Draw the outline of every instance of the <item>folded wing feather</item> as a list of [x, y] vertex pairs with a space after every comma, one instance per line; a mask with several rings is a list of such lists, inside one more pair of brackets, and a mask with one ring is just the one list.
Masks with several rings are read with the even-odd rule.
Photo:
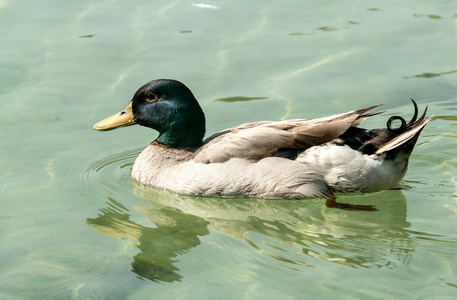
[[266, 121], [249, 123], [236, 126], [217, 134], [195, 152], [192, 158], [194, 162], [205, 163], [219, 163], [224, 162], [231, 158], [241, 158], [256, 161], [266, 157], [273, 156], [280, 148], [291, 148], [304, 150], [312, 146], [328, 142], [336, 138], [345, 132], [349, 127], [358, 125], [366, 116], [364, 113], [380, 105], [376, 105], [367, 108], [322, 118], [307, 120], [303, 120], [299, 119], [273, 122]]

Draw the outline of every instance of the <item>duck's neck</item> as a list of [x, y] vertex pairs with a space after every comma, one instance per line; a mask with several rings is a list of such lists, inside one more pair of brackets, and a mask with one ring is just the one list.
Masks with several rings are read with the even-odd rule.
[[176, 122], [160, 132], [159, 137], [155, 140], [159, 143], [168, 147], [175, 148], [196, 148], [200, 147], [203, 143], [203, 139], [205, 132], [205, 120], [200, 117], [198, 120], [187, 120], [180, 122]]
[[196, 148], [200, 147], [203, 143], [203, 135], [198, 135], [193, 132], [182, 132], [180, 131], [176, 132], [170, 131], [164, 132], [166, 133], [161, 133], [155, 141], [165, 146], [173, 148]]

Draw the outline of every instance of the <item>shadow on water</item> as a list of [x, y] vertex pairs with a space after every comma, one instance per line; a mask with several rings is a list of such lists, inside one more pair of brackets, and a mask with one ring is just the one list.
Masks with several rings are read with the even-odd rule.
[[151, 222], [151, 226], [143, 226], [131, 220], [131, 212], [114, 199], [109, 198], [108, 206], [100, 209], [99, 217], [87, 219], [87, 223], [97, 231], [115, 238], [138, 240], [136, 246], [141, 251], [133, 256], [132, 271], [142, 277], [155, 281], [173, 282], [182, 279], [178, 269], [174, 264], [183, 258], [183, 254], [200, 245], [200, 238], [208, 234], [212, 231], [221, 233], [242, 241], [262, 254], [274, 259], [281, 266], [300, 271], [304, 268], [316, 266], [324, 261], [356, 268], [393, 268], [409, 264], [416, 240], [409, 232], [410, 225], [406, 220], [406, 201], [401, 191], [389, 191], [365, 196], [339, 197], [345, 202], [374, 204], [380, 211], [374, 212], [346, 211], [326, 208], [323, 200], [291, 201], [287, 200], [240, 199], [203, 198], [179, 195], [135, 184], [133, 193], [150, 204], [134, 204], [133, 208]]

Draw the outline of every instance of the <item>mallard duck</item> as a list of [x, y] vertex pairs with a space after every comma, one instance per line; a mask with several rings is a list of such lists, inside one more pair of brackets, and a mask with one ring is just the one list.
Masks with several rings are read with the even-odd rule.
[[[383, 112], [368, 113], [380, 104], [344, 113], [316, 119], [297, 119], [281, 121], [265, 121], [242, 124], [219, 132], [205, 139], [205, 116], [199, 104], [189, 88], [179, 81], [166, 79], [149, 81], [137, 90], [128, 106], [120, 112], [95, 124], [93, 130], [104, 131], [136, 124], [154, 129], [159, 132], [159, 136], [143, 150], [134, 163], [131, 175], [139, 183], [183, 194], [204, 196], [278, 198], [293, 199], [325, 198], [328, 206], [350, 209], [364, 208], [371, 209], [371, 206], [353, 206], [336, 202], [334, 193], [367, 193], [394, 188], [406, 173], [409, 157], [422, 130], [432, 117], [425, 119], [427, 108], [418, 120], [418, 105], [413, 101], [415, 111], [412, 120], [407, 123], [401, 116], [393, 116], [388, 119], [386, 128], [368, 130], [357, 127], [362, 121]], [[400, 122], [400, 126], [394, 128], [393, 121]]]

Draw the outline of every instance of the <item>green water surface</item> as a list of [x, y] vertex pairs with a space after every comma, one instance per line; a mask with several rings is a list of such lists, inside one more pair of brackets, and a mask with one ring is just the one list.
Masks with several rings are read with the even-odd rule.
[[[138, 0], [64, 1], [0, 0], [0, 208], [0, 299], [457, 299], [457, 7], [454, 1], [370, 1], [354, 0], [332, 1], [249, 1], [223, 0], [191, 1]], [[326, 208], [323, 200], [289, 201], [253, 199], [225, 199], [188, 197], [143, 187], [132, 182], [129, 172], [137, 155], [158, 133], [138, 125], [106, 133], [92, 131], [92, 124], [124, 108], [140, 85], [157, 77], [178, 79], [190, 87], [206, 112], [208, 134], [248, 121], [322, 117], [384, 102], [387, 112], [363, 122], [369, 128], [384, 127], [390, 115], [412, 116], [413, 108], [409, 98], [416, 99], [422, 112], [427, 104], [434, 119], [426, 126], [411, 157], [409, 170], [401, 184], [403, 189], [358, 196], [341, 196], [341, 202], [376, 205], [377, 212], [346, 211]]]

